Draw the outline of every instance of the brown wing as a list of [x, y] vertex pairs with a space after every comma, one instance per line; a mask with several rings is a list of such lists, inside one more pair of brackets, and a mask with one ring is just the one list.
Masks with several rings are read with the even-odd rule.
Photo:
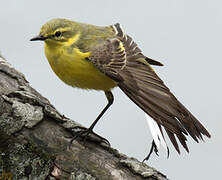
[[202, 135], [211, 136], [208, 132], [198, 120], [182, 105], [164, 84], [151, 67], [145, 56], [141, 52], [132, 38], [124, 34], [119, 24], [115, 24], [113, 27], [116, 33], [116, 38], [111, 40], [107, 41], [101, 50], [98, 50], [97, 56], [94, 55], [93, 60], [94, 64], [105, 74], [118, 82], [118, 85], [125, 94], [145, 112], [148, 114], [158, 123], [159, 127], [163, 126], [165, 129], [171, 141], [178, 153], [180, 152], [175, 136], [179, 139], [180, 142], [187, 151], [189, 151], [186, 142], [186, 135], [190, 135], [197, 143], [199, 139], [203, 140]]
[[118, 75], [118, 71], [120, 71], [125, 68], [126, 62], [126, 53], [122, 43], [119, 39], [115, 38], [105, 41], [100, 47], [93, 51], [93, 53], [90, 58], [90, 61], [101, 71], [113, 79], [118, 82], [123, 80], [119, 74]]
[[131, 37], [125, 34], [124, 33], [119, 23], [117, 23], [111, 26], [113, 29], [115, 33], [118, 38], [119, 39], [123, 42], [124, 42], [125, 47], [127, 56], [130, 57], [128, 56], [133, 56], [134, 58], [138, 58], [139, 56], [144, 58], [150, 65], [162, 66], [164, 65], [160, 62], [152, 59], [143, 55], [142, 52], [135, 42], [133, 41]]

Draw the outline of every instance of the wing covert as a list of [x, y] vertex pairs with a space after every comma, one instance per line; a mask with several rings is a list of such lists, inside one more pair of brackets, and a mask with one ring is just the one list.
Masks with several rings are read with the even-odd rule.
[[[92, 57], [92, 61], [98, 69], [114, 80], [118, 82], [118, 85], [123, 92], [146, 113], [150, 115], [158, 124], [160, 129], [163, 126], [176, 150], [180, 153], [179, 147], [176, 138], [176, 136], [184, 148], [189, 152], [186, 142], [187, 141], [186, 136], [189, 134], [197, 143], [199, 139], [203, 140], [202, 135], [211, 136], [208, 132], [198, 120], [181, 104], [165, 85], [150, 66], [149, 61], [142, 53], [130, 36], [124, 34], [119, 24], [116, 24], [112, 26], [117, 37], [106, 41], [102, 47], [95, 51]], [[157, 65], [159, 61], [150, 61]]]
[[112, 38], [114, 39], [109, 39], [104, 42], [104, 44], [95, 50], [90, 58], [92, 63], [102, 72], [113, 79], [118, 82], [122, 80], [118, 73], [121, 70], [125, 67], [126, 63], [126, 52], [124, 47], [121, 41], [116, 38]]

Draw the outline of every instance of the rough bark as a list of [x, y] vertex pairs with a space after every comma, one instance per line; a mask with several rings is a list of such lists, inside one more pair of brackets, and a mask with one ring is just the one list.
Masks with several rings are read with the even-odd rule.
[[29, 179], [33, 180], [38, 179], [55, 179], [90, 180], [123, 180], [140, 180], [144, 179], [155, 180], [167, 180], [166, 176], [144, 163], [140, 162], [134, 158], [130, 158], [120, 153], [116, 150], [103, 143], [99, 143], [98, 139], [94, 136], [90, 136], [84, 144], [81, 138], [74, 142], [70, 149], [68, 147], [72, 133], [71, 128], [80, 124], [63, 116], [50, 103], [50, 102], [29, 85], [23, 74], [14, 69], [4, 58], [0, 56], [0, 179]]

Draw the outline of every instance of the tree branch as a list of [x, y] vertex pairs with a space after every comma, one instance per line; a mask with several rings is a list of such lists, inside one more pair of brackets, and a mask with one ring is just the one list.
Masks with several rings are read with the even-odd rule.
[[140, 180], [144, 179], [155, 180], [167, 180], [166, 176], [145, 164], [140, 162], [134, 158], [130, 158], [120, 153], [116, 150], [98, 141], [97, 137], [92, 135], [88, 141], [84, 144], [81, 138], [77, 139], [69, 149], [68, 147], [72, 134], [71, 128], [81, 125], [67, 118], [59, 113], [47, 99], [42, 96], [34, 89], [30, 86], [24, 75], [13, 68], [4, 58], [0, 56], [0, 154], [0, 179], [6, 178], [21, 179], [60, 179], [93, 180], [97, 179], [106, 180], [118, 180]]

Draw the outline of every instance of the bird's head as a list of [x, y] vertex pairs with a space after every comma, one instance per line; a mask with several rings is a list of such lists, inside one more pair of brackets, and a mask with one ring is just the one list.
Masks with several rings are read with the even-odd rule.
[[79, 34], [80, 36], [78, 24], [72, 21], [64, 19], [54, 19], [52, 20], [51, 20], [42, 26], [39, 35], [29, 40], [32, 41], [39, 41], [37, 40], [44, 41], [48, 44], [63, 45], [70, 45], [77, 41], [79, 38]]

